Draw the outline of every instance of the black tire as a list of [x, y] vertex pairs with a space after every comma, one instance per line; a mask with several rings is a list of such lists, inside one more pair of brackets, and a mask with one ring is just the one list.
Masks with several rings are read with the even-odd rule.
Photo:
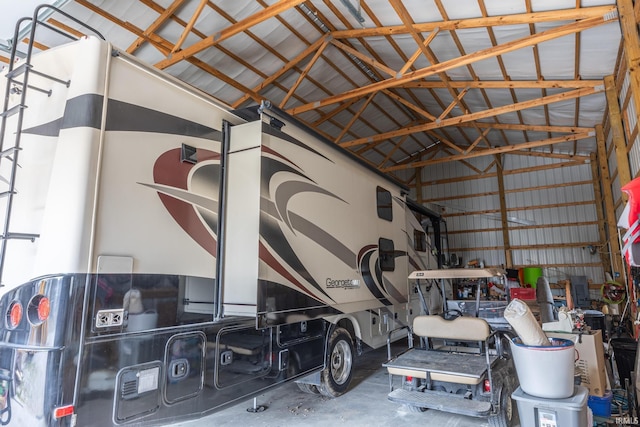
[[299, 389], [304, 392], [306, 393], [313, 394], [320, 394], [320, 391], [319, 391], [317, 386], [313, 384], [303, 383], [296, 383]]
[[336, 328], [331, 334], [328, 341], [328, 351], [326, 363], [326, 368], [321, 373], [321, 384], [318, 388], [321, 394], [328, 397], [336, 397], [341, 395], [346, 392], [352, 379], [354, 358], [353, 343], [352, 339], [348, 331], [343, 328]]
[[490, 427], [511, 427], [515, 425], [515, 422], [518, 418], [516, 404], [511, 397], [511, 392], [508, 388], [504, 387], [500, 390], [500, 412], [496, 415], [489, 417], [488, 422]]

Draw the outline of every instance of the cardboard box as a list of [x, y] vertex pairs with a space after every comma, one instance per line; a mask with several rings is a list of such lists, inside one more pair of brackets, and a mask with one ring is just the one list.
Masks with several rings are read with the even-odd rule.
[[589, 333], [577, 334], [578, 333], [546, 332], [546, 335], [553, 338], [563, 338], [573, 341], [577, 352], [575, 365], [576, 373], [579, 373], [582, 381], [581, 385], [587, 387], [590, 395], [602, 397], [605, 393], [607, 384], [604, 354], [604, 348], [602, 338], [602, 331], [596, 330]]

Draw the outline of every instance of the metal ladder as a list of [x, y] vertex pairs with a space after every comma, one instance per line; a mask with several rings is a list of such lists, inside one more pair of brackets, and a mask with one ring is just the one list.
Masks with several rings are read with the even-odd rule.
[[[16, 24], [13, 38], [8, 72], [5, 77], [8, 81], [6, 85], [2, 110], [0, 114], [0, 163], [10, 161], [9, 178], [0, 177], [7, 185], [7, 190], [0, 192], [0, 198], [5, 198], [4, 221], [0, 238], [0, 287], [4, 285], [3, 278], [7, 249], [8, 240], [30, 240], [34, 242], [40, 234], [11, 231], [11, 220], [14, 198], [18, 193], [16, 189], [16, 181], [19, 153], [22, 149], [21, 142], [24, 114], [27, 107], [26, 101], [28, 91], [36, 91], [51, 96], [53, 90], [46, 90], [29, 84], [29, 76], [33, 74], [47, 79], [59, 84], [69, 87], [71, 82], [37, 71], [31, 63], [37, 27], [42, 26], [73, 41], [79, 38], [52, 26], [38, 18], [42, 9], [50, 9], [54, 12], [61, 14], [94, 33], [104, 40], [103, 36], [93, 28], [53, 6], [44, 4], [35, 9], [33, 16], [20, 19]], [[24, 22], [31, 22], [30, 34], [28, 38], [27, 51], [21, 66], [15, 67], [21, 28]], [[13, 143], [7, 143], [6, 139], [8, 123], [8, 119], [17, 115]], [[20, 95], [19, 102], [14, 105], [9, 105], [12, 93]]]

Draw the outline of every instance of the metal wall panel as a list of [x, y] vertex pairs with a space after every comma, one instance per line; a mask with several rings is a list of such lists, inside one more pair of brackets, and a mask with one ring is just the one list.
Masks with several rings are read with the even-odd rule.
[[[591, 166], [589, 162], [573, 166], [566, 166], [567, 160], [537, 156], [503, 155], [505, 198], [509, 228], [509, 236], [514, 267], [541, 266], [545, 275], [553, 282], [565, 279], [572, 275], [585, 275], [594, 283], [602, 283], [604, 276], [598, 253], [592, 254], [587, 246], [599, 245], [596, 204]], [[481, 159], [466, 159], [469, 164], [494, 176], [485, 177], [460, 162], [451, 162], [424, 168], [422, 173], [423, 197], [443, 212], [449, 231], [456, 231], [449, 236], [449, 246], [462, 260], [463, 265], [476, 259], [488, 266], [504, 266], [506, 262], [500, 213], [500, 202], [495, 166], [486, 171], [490, 157]], [[463, 177], [477, 176], [472, 180], [454, 180]], [[451, 180], [438, 184], [427, 184], [438, 180]], [[545, 167], [537, 171], [527, 169]]]

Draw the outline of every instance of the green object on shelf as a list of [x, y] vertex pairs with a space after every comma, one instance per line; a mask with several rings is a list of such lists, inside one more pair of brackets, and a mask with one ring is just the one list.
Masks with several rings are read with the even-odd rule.
[[524, 284], [533, 287], [531, 288], [536, 288], [538, 278], [542, 276], [542, 267], [525, 267], [523, 270], [523, 276]]

